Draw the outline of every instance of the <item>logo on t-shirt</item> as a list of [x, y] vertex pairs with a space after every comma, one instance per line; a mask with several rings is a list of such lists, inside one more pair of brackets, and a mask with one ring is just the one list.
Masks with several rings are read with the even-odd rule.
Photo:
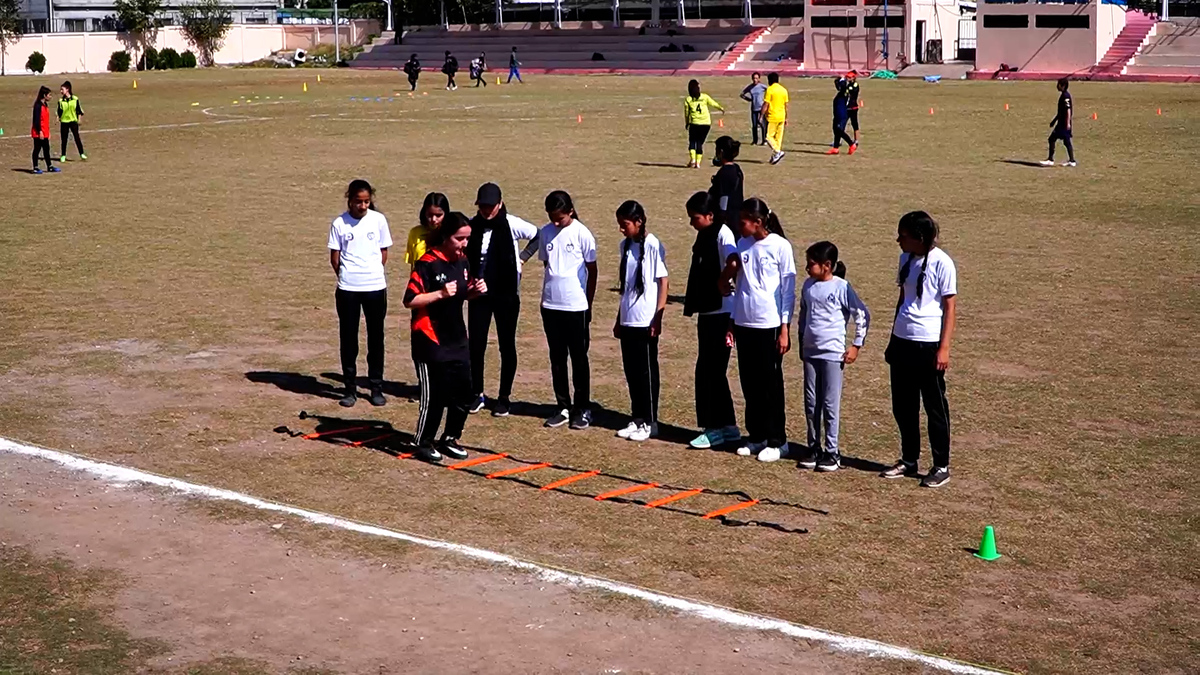
[[435, 281], [439, 283], [443, 283], [448, 279], [447, 275], [443, 273], [440, 273], [435, 276]]
[[555, 243], [551, 242], [547, 244], [547, 252], [552, 252], [554, 249], [554, 244]]
[[367, 232], [367, 237], [369, 241], [373, 241], [375, 237], [375, 233], [373, 232]]
[[566, 245], [566, 249], [567, 253], [573, 253], [574, 251], [574, 247], [573, 243], [568, 242]]
[[750, 254], [747, 252], [743, 252], [742, 257], [743, 263], [749, 263], [750, 259]]
[[354, 240], [354, 236], [352, 232], [346, 232], [345, 234], [345, 238], [347, 242], [351, 242]]
[[826, 302], [832, 304], [836, 302], [836, 295], [835, 293], [831, 293], [826, 297]]

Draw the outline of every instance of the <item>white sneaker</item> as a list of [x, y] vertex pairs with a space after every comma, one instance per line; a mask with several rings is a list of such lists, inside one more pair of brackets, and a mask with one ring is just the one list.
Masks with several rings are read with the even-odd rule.
[[624, 439], [630, 439], [631, 435], [638, 431], [639, 427], [639, 423], [636, 421], [632, 421], [625, 427], [617, 432], [617, 437]]
[[641, 424], [635, 431], [628, 436], [628, 440], [636, 442], [643, 442], [648, 440], [657, 433], [657, 429], [648, 424]]
[[1055, 162], [1052, 160], [1048, 159], [1040, 162], [1041, 167], [1042, 166], [1054, 166]]
[[760, 462], [773, 462], [777, 461], [786, 454], [786, 453], [779, 448], [771, 447], [766, 447], [759, 452], [757, 457]]
[[766, 447], [766, 443], [762, 442], [750, 442], [738, 448], [736, 454], [740, 456], [749, 456], [762, 452]]
[[1077, 166], [1077, 162], [1073, 161], [1069, 161], [1062, 163], [1061, 166], [1066, 167], [1075, 167]]

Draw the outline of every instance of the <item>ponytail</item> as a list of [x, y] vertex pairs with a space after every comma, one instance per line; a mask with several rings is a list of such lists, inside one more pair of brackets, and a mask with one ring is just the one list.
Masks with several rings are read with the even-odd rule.
[[[939, 233], [938, 225], [930, 215], [923, 211], [912, 211], [901, 217], [898, 227], [899, 232], [908, 234], [921, 242], [925, 250], [922, 266], [916, 282], [916, 299], [921, 300], [923, 293], [923, 286], [928, 265], [929, 253], [936, 246]], [[910, 269], [913, 257], [911, 254], [901, 268], [897, 281], [903, 294], [903, 286]]]
[[839, 252], [837, 246], [831, 242], [827, 241], [819, 241], [809, 246], [806, 250], [805, 255], [808, 260], [821, 264], [831, 264], [833, 275], [844, 279], [846, 274], [846, 265], [839, 260]]
[[637, 266], [635, 270], [635, 291], [638, 298], [642, 297], [645, 292], [645, 284], [643, 272], [643, 263], [645, 255], [646, 223], [646, 214], [641, 204], [633, 200], [628, 200], [620, 205], [616, 212], [616, 219], [621, 220], [628, 220], [639, 224], [639, 232], [632, 240], [628, 238], [622, 243], [619, 273], [619, 290], [623, 296], [625, 289], [627, 254], [630, 246], [634, 243], [640, 244]]
[[768, 231], [786, 239], [786, 236], [776, 213], [772, 211], [768, 213], [768, 215], [765, 224]]
[[704, 191], [700, 191], [693, 194], [686, 202], [685, 208], [688, 213], [704, 215], [714, 215], [718, 209], [718, 203], [709, 192]]
[[834, 276], [845, 279], [847, 270], [846, 265], [840, 261], [835, 264], [832, 272]]
[[752, 220], [762, 223], [766, 230], [770, 233], [776, 234], [786, 239], [786, 236], [777, 215], [771, 210], [764, 200], [756, 197], [753, 197], [744, 201], [741, 207], [741, 215], [747, 216]]

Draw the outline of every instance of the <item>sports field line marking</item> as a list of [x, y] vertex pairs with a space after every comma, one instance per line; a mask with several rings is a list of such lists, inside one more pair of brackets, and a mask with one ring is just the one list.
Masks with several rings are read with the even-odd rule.
[[575, 587], [606, 591], [634, 598], [687, 615], [731, 626], [762, 631], [774, 631], [790, 637], [824, 643], [834, 650], [863, 656], [913, 662], [942, 671], [964, 675], [988, 675], [1007, 672], [966, 663], [868, 639], [844, 635], [778, 619], [666, 594], [624, 583], [535, 563], [497, 552], [371, 525], [328, 514], [265, 500], [230, 490], [188, 482], [114, 464], [102, 462], [71, 454], [30, 445], [0, 437], [0, 452], [39, 458], [119, 484], [141, 483], [169, 489], [184, 494], [237, 503], [261, 510], [291, 515], [313, 523], [373, 536], [396, 540], [445, 551], [534, 574], [545, 581]]
[[[227, 119], [204, 122], [175, 123], [154, 125], [122, 127], [98, 129], [85, 129], [84, 133], [88, 134], [148, 130], [181, 128], [202, 126], [264, 121], [277, 119], [268, 117], [258, 117], [256, 118], [247, 118]], [[28, 137], [15, 135], [0, 137], [0, 140], [28, 140]]]

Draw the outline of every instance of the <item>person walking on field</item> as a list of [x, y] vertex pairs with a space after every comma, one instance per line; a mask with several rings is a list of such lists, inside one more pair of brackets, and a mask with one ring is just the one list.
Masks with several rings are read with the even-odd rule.
[[761, 76], [760, 72], [753, 72], [752, 77], [752, 82], [744, 88], [740, 96], [744, 100], [750, 103], [751, 122], [753, 133], [753, 145], [766, 144], [766, 123], [763, 114], [764, 96], [768, 86], [761, 83]]
[[33, 141], [33, 152], [32, 156], [33, 166], [32, 173], [37, 174], [43, 173], [38, 167], [39, 155], [43, 156], [48, 172], [59, 172], [60, 170], [52, 165], [50, 150], [50, 114], [49, 105], [52, 91], [47, 87], [42, 86], [39, 91], [33, 107], [31, 134]]
[[403, 67], [403, 71], [406, 73], [411, 92], [415, 91], [416, 89], [421, 69], [421, 66], [416, 53], [413, 53]]
[[506, 83], [510, 83], [515, 76], [519, 83], [523, 83], [520, 73], [519, 68], [521, 64], [517, 57], [517, 48], [513, 46], [510, 54], [509, 73]]
[[761, 115], [766, 119], [767, 129], [766, 140], [773, 152], [770, 163], [775, 164], [782, 160], [785, 154], [781, 147], [785, 128], [787, 124], [789, 96], [787, 91], [779, 82], [779, 75], [771, 72], [768, 76], [769, 85], [764, 95], [764, 107]]
[[1060, 94], [1056, 117], [1049, 123], [1053, 130], [1048, 139], [1049, 151], [1048, 158], [1040, 163], [1044, 166], [1053, 166], [1056, 142], [1061, 140], [1068, 153], [1068, 161], [1061, 165], [1067, 167], [1073, 167], [1077, 165], [1074, 154], [1072, 140], [1073, 114], [1073, 103], [1071, 95], [1068, 90], [1069, 82], [1068, 78], [1062, 78], [1057, 82], [1057, 87]]
[[448, 49], [445, 53], [445, 60], [442, 69], [443, 74], [447, 76], [447, 81], [446, 90], [451, 91], [458, 89], [455, 81], [455, 77], [459, 67], [457, 60]]
[[693, 79], [688, 82], [688, 95], [685, 99], [685, 127], [688, 131], [689, 149], [690, 158], [687, 168], [699, 168], [703, 155], [703, 146], [711, 128], [711, 118], [710, 107], [723, 112], [724, 108], [707, 94], [702, 93], [699, 82]]
[[347, 211], [333, 220], [329, 233], [328, 244], [331, 266], [338, 280], [335, 298], [339, 323], [340, 353], [346, 395], [338, 402], [344, 407], [353, 407], [357, 401], [356, 364], [359, 349], [358, 332], [360, 314], [365, 316], [367, 331], [367, 358], [371, 405], [384, 406], [386, 401], [382, 393], [385, 343], [384, 328], [387, 309], [387, 282], [384, 268], [392, 242], [387, 219], [375, 209], [373, 201], [375, 191], [367, 181], [359, 179], [351, 182], [346, 193]]
[[857, 150], [857, 143], [845, 132], [845, 127], [849, 119], [849, 77], [842, 77], [835, 80], [836, 93], [833, 102], [833, 120], [832, 124], [833, 136], [833, 142], [829, 150], [824, 154], [831, 155], [839, 155], [841, 142], [843, 138], [849, 145], [848, 154], [853, 155]]
[[73, 134], [76, 147], [81, 160], [88, 160], [79, 133], [79, 123], [84, 113], [78, 98], [73, 95], [71, 81], [65, 81], [60, 88], [61, 98], [58, 103], [58, 115], [60, 122], [61, 147], [60, 162], [67, 162], [68, 135]]
[[486, 87], [487, 83], [483, 76], [487, 69], [486, 62], [486, 54], [481, 52], [479, 56], [471, 61], [470, 66], [470, 78], [475, 81], [475, 87], [477, 88], [481, 85]]

